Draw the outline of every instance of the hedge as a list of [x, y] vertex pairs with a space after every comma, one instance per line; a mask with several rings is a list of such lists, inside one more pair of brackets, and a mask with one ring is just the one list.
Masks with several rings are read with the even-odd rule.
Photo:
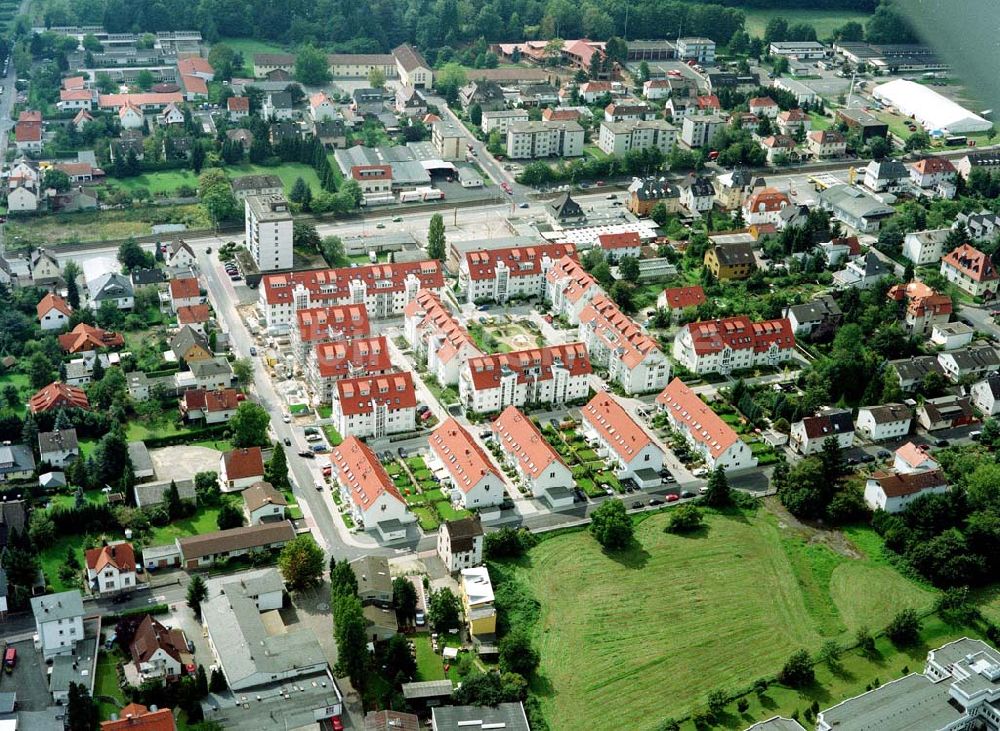
[[115, 624], [122, 619], [127, 617], [146, 614], [155, 615], [169, 613], [170, 609], [169, 605], [165, 603], [160, 603], [144, 607], [140, 607], [121, 611], [121, 612], [103, 615], [102, 624], [107, 625]]
[[228, 429], [228, 424], [221, 424], [216, 426], [187, 431], [167, 436], [147, 438], [143, 440], [147, 448], [151, 449], [161, 447], [173, 446], [182, 444], [186, 444], [193, 441], [206, 441], [210, 439], [217, 439], [222, 437]]

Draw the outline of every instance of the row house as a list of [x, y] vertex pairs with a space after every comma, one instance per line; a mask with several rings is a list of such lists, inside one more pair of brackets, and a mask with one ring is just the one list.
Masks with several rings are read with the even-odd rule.
[[589, 377], [592, 370], [584, 343], [572, 343], [512, 352], [471, 357], [460, 373], [459, 386], [460, 398], [467, 408], [479, 413], [498, 413], [511, 404], [519, 407], [529, 404], [562, 404], [585, 398], [589, 390]]
[[458, 275], [459, 288], [465, 291], [467, 302], [493, 301], [502, 304], [513, 298], [543, 296], [545, 292], [546, 274], [559, 259], [575, 254], [575, 247], [571, 244], [539, 244], [537, 245], [469, 251], [460, 263]]
[[534, 423], [515, 406], [508, 406], [492, 424], [492, 431], [506, 463], [514, 469], [519, 479], [533, 497], [544, 500], [554, 509], [570, 507], [574, 504], [574, 496], [571, 487], [574, 483], [571, 471], [560, 456], [544, 438]]
[[413, 301], [408, 304], [405, 311], [404, 334], [418, 359], [425, 359], [428, 371], [434, 374], [440, 385], [458, 385], [460, 370], [470, 358], [481, 354], [470, 334], [443, 304], [438, 296], [430, 290], [421, 290]]
[[604, 121], [609, 122], [642, 121], [656, 120], [659, 111], [647, 103], [630, 100], [632, 101], [613, 102], [607, 105], [604, 110]]
[[977, 213], [959, 213], [953, 223], [953, 228], [964, 227], [971, 240], [978, 242], [992, 241], [1000, 230], [1000, 215], [987, 210], [983, 210]]
[[905, 392], [910, 392], [918, 388], [931, 371], [944, 377], [944, 372], [936, 356], [932, 355], [913, 356], [888, 362], [888, 367], [892, 369], [896, 375], [901, 388]]
[[948, 379], [954, 382], [973, 377], [980, 378], [1000, 370], [1000, 358], [994, 348], [990, 346], [980, 346], [957, 349], [938, 353], [938, 361]]
[[707, 467], [712, 470], [720, 468], [727, 472], [751, 468], [758, 464], [749, 445], [742, 441], [733, 429], [720, 418], [700, 397], [677, 377], [655, 399], [659, 410], [666, 414], [673, 428], [682, 434], [693, 450], [703, 458]]
[[444, 284], [442, 264], [434, 259], [416, 262], [375, 264], [350, 268], [324, 269], [265, 275], [259, 287], [259, 307], [268, 328], [286, 328], [295, 323], [295, 311], [308, 308], [337, 305], [364, 305], [370, 319], [382, 319], [401, 314], [420, 289], [429, 289], [439, 293]]
[[598, 145], [602, 151], [610, 155], [623, 155], [632, 150], [643, 150], [649, 148], [656, 148], [666, 155], [672, 151], [677, 138], [677, 127], [663, 120], [632, 120], [617, 122], [603, 121], [600, 126]]
[[581, 311], [579, 327], [579, 338], [586, 346], [591, 363], [607, 369], [609, 381], [619, 384], [628, 395], [661, 390], [666, 385], [670, 374], [669, 361], [659, 347], [656, 340], [643, 331], [635, 322], [621, 311], [615, 302], [603, 295], [598, 295]]
[[898, 302], [905, 302], [904, 322], [907, 331], [912, 334], [929, 335], [935, 325], [947, 323], [951, 316], [953, 307], [951, 297], [940, 294], [920, 281], [913, 281], [905, 285], [897, 284], [890, 288], [887, 295], [889, 299]]
[[604, 292], [594, 279], [574, 257], [566, 256], [556, 263], [546, 274], [546, 285], [545, 298], [550, 305], [554, 315], [564, 317], [570, 324], [577, 325], [579, 321], [579, 316], [583, 309], [595, 296]]
[[368, 531], [377, 532], [385, 541], [406, 537], [406, 525], [414, 523], [416, 518], [409, 510], [403, 497], [373, 451], [355, 435], [351, 435], [331, 451], [332, 476], [355, 524]]
[[988, 299], [996, 296], [1000, 278], [989, 255], [982, 252], [966, 243], [953, 250], [942, 259], [940, 272], [949, 281], [973, 297], [983, 297]]
[[307, 358], [307, 368], [309, 384], [315, 400], [319, 403], [331, 403], [334, 397], [334, 387], [337, 382], [346, 378], [384, 375], [392, 372], [392, 366], [387, 342], [385, 336], [368, 338], [358, 338], [348, 341], [338, 341], [316, 345]]
[[659, 486], [662, 482], [660, 471], [663, 466], [663, 451], [637, 422], [612, 395], [606, 392], [599, 392], [581, 410], [583, 433], [587, 440], [596, 445], [598, 454], [609, 459], [615, 465], [615, 474], [620, 480], [631, 479], [644, 488]]
[[310, 354], [320, 344], [370, 337], [371, 331], [367, 311], [364, 305], [338, 305], [300, 309], [295, 312], [295, 326], [290, 329], [290, 342], [296, 362], [304, 366]]
[[503, 502], [505, 485], [502, 475], [488, 455], [470, 433], [453, 418], [449, 418], [432, 432], [428, 440], [431, 453], [435, 459], [431, 459], [432, 470], [436, 461], [449, 475], [451, 500], [465, 509], [479, 509], [497, 506]]
[[378, 439], [397, 433], [412, 432], [416, 426], [416, 396], [412, 375], [409, 371], [385, 375], [348, 378], [336, 381], [332, 397], [332, 421], [339, 433]]
[[728, 318], [692, 323], [681, 328], [675, 337], [673, 355], [685, 367], [696, 374], [715, 373], [726, 374], [734, 370], [764, 365], [775, 366], [792, 358], [795, 350], [795, 339], [789, 320], [785, 318], [753, 323], [746, 315]]

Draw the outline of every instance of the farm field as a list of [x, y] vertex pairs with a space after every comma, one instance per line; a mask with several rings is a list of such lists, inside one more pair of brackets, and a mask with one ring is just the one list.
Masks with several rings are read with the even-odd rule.
[[536, 641], [542, 657], [536, 687], [552, 729], [606, 726], [641, 729], [654, 727], [661, 718], [686, 716], [714, 689], [733, 692], [758, 677], [774, 674], [792, 652], [802, 647], [814, 652], [828, 639], [846, 641], [862, 623], [879, 629], [902, 607], [927, 608], [934, 594], [901, 576], [880, 559], [852, 559], [822, 545], [807, 545], [763, 509], [756, 514], [711, 514], [707, 531], [693, 538], [664, 534], [665, 514], [655, 515], [637, 525], [635, 546], [623, 555], [606, 556], [586, 531], [549, 538], [533, 549], [517, 574], [531, 589], [542, 606]]
[[809, 23], [815, 28], [818, 38], [822, 40], [831, 36], [834, 29], [850, 21], [866, 23], [871, 14], [838, 10], [771, 9], [744, 9], [746, 20], [745, 28], [751, 36], [763, 37], [766, 25], [771, 18], [779, 16], [785, 19], [790, 26], [799, 23]]

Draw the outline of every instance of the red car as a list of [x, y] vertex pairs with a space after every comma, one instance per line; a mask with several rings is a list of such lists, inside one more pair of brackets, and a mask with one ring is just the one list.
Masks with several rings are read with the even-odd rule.
[[665, 498], [667, 502], [675, 502], [679, 500], [679, 496], [676, 494], [669, 494], [665, 496]]
[[344, 731], [344, 726], [340, 716], [334, 716], [331, 720], [331, 724], [334, 731]]

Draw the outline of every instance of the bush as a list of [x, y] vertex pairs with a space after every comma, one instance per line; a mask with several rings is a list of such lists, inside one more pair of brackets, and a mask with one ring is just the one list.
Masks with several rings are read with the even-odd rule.
[[671, 511], [667, 525], [664, 529], [665, 532], [678, 534], [694, 532], [703, 527], [703, 515], [700, 509], [696, 506], [692, 504], [684, 504]]
[[903, 647], [911, 645], [919, 638], [921, 623], [915, 611], [911, 607], [900, 611], [892, 620], [886, 628], [886, 635], [896, 646]]
[[794, 652], [789, 658], [778, 675], [779, 682], [791, 688], [802, 688], [811, 684], [816, 680], [811, 659], [805, 649]]

